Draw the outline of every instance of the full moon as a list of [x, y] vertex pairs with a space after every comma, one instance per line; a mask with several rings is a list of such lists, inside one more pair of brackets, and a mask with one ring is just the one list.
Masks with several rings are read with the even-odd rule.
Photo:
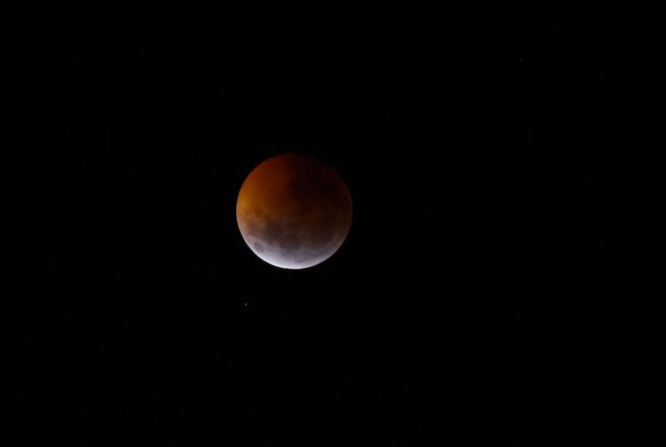
[[274, 266], [287, 269], [303, 269], [317, 265], [331, 257], [341, 246], [349, 233], [352, 217], [352, 203], [350, 194], [344, 181], [333, 168], [321, 161], [305, 154], [287, 153], [270, 158], [256, 166], [243, 183], [238, 196], [236, 211], [237, 220], [241, 235], [248, 246], [260, 259]]

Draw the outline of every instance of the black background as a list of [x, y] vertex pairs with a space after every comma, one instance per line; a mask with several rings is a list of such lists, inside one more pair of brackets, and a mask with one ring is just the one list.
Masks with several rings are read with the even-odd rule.
[[[33, 23], [9, 40], [19, 59], [9, 70], [17, 77], [10, 89], [19, 99], [10, 120], [16, 151], [7, 151], [3, 171], [11, 226], [8, 276], [20, 283], [12, 295], [10, 343], [17, 348], [19, 414], [27, 416], [26, 445], [41, 437], [71, 446], [340, 445], [539, 445], [551, 439], [646, 438], [655, 433], [660, 415], [649, 408], [658, 398], [653, 381], [664, 350], [649, 348], [665, 324], [650, 280], [662, 272], [663, 160], [663, 78], [659, 71], [664, 53], [655, 36], [658, 12], [621, 7], [463, 6], [397, 8], [381, 2], [359, 3], [348, 9], [317, 1], [315, 6], [259, 5], [115, 10], [111, 8], [46, 11], [44, 25]], [[235, 200], [242, 181], [255, 165], [274, 154], [293, 151], [310, 153], [334, 166], [346, 180], [354, 200], [354, 222], [348, 239], [333, 259], [303, 272], [278, 270], [256, 258], [244, 244], [235, 222]]]

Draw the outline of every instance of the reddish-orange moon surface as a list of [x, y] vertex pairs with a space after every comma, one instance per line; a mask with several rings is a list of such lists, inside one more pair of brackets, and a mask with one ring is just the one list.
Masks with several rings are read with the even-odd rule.
[[249, 247], [259, 258], [272, 265], [288, 269], [303, 269], [319, 264], [332, 256], [341, 247], [349, 232], [352, 219], [352, 203], [350, 194], [344, 181], [334, 169], [320, 160], [305, 154], [287, 153], [270, 158], [256, 166], [243, 183], [238, 196], [236, 211], [238, 225], [243, 238]]

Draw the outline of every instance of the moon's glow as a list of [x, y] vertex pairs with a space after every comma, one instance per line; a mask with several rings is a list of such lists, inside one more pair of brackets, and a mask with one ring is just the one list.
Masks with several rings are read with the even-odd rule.
[[352, 207], [350, 194], [343, 180], [331, 167], [312, 157], [301, 154], [282, 154], [264, 161], [255, 168], [245, 180], [239, 193], [236, 211], [239, 228], [243, 238], [252, 251], [261, 259], [275, 266], [290, 269], [301, 269], [314, 266], [326, 260], [338, 250], [346, 238], [351, 225]]

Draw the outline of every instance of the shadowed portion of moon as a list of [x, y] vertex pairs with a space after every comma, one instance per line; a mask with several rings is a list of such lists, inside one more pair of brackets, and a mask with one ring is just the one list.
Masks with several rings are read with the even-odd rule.
[[253, 170], [242, 185], [237, 202], [237, 218], [240, 231], [246, 243], [258, 257], [275, 266], [292, 269], [300, 269], [317, 265], [330, 257], [341, 247], [351, 227], [352, 207], [350, 194], [343, 180], [331, 167], [312, 157], [301, 154], [283, 154], [264, 161]]

